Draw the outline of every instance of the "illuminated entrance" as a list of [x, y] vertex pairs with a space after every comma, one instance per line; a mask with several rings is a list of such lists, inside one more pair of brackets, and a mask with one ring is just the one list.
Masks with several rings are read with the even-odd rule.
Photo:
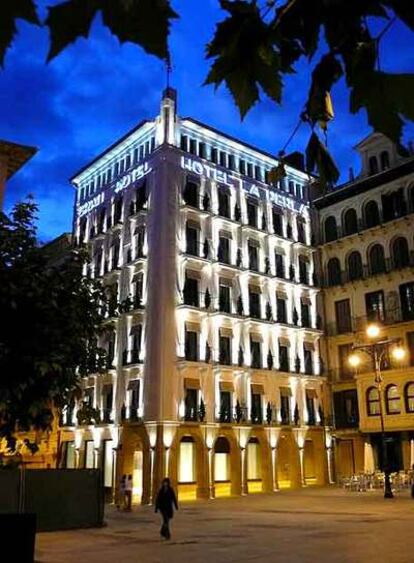
[[247, 456], [247, 479], [248, 493], [253, 493], [262, 492], [262, 462], [261, 455], [262, 457], [261, 447], [258, 439], [254, 437], [249, 440], [246, 448]]
[[191, 436], [184, 436], [180, 442], [179, 446], [178, 467], [178, 492], [179, 500], [192, 500], [196, 499], [197, 478], [196, 477], [196, 444], [194, 440]]
[[218, 437], [214, 447], [214, 475], [215, 495], [216, 497], [229, 496], [231, 493], [231, 477], [230, 454], [230, 445], [228, 440], [224, 437]]

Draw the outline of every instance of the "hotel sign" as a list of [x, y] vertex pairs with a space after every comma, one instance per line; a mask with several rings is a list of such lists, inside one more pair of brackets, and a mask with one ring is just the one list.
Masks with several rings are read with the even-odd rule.
[[216, 182], [227, 186], [241, 189], [247, 193], [256, 197], [270, 202], [285, 208], [300, 212], [302, 212], [306, 209], [306, 205], [298, 202], [291, 198], [270, 189], [266, 189], [235, 174], [217, 168], [213, 165], [204, 163], [189, 157], [181, 156], [181, 167], [197, 175], [205, 177]]

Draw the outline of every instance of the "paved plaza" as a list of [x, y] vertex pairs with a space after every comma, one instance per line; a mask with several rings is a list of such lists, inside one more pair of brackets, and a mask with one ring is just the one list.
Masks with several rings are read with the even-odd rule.
[[159, 540], [159, 515], [150, 507], [136, 507], [132, 513], [118, 513], [111, 507], [107, 510], [106, 527], [99, 529], [37, 534], [36, 563], [168, 563], [287, 562], [326, 563], [342, 562], [410, 563], [414, 561], [414, 502], [407, 491], [399, 493], [393, 500], [384, 500], [379, 491], [362, 493], [345, 492], [338, 488], [310, 489], [280, 492], [273, 495], [252, 495], [244, 498], [220, 499], [182, 504], [173, 521], [171, 542]]

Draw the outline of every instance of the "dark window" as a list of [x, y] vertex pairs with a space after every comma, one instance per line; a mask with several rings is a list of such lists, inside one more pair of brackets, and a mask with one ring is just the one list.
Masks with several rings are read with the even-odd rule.
[[354, 251], [349, 254], [347, 261], [348, 263], [348, 277], [350, 281], [361, 279], [363, 276], [363, 267], [361, 255], [358, 251]]
[[198, 417], [198, 393], [197, 389], [186, 389], [185, 402], [185, 420], [190, 421], [197, 421]]
[[280, 278], [285, 278], [285, 263], [283, 254], [275, 253], [276, 276]]
[[325, 236], [325, 242], [335, 241], [338, 237], [337, 227], [336, 220], [334, 216], [331, 216], [326, 219], [324, 224]]
[[393, 264], [396, 269], [404, 268], [409, 265], [410, 260], [409, 259], [409, 251], [407, 239], [404, 237], [398, 237], [393, 241], [392, 248], [392, 252]]
[[315, 413], [315, 401], [313, 396], [310, 392], [306, 392], [306, 405], [308, 416], [308, 425], [315, 425], [316, 420]]
[[194, 139], [190, 139], [190, 143], [189, 150], [190, 153], [196, 155], [197, 153], [197, 141]]
[[374, 275], [382, 273], [386, 271], [386, 268], [384, 252], [382, 245], [378, 244], [374, 244], [369, 251], [369, 260], [370, 274]]
[[218, 149], [216, 148], [212, 148], [211, 151], [211, 159], [214, 163], [218, 164]]
[[378, 205], [375, 200], [370, 200], [365, 206], [364, 212], [365, 222], [366, 227], [369, 228], [376, 226], [380, 223], [380, 219]]
[[387, 386], [385, 393], [385, 397], [387, 414], [399, 414], [401, 411], [400, 396], [396, 385], [391, 384]]
[[272, 216], [273, 222], [273, 227], [274, 233], [280, 236], [283, 236], [283, 215], [280, 211], [273, 210]]
[[251, 419], [252, 423], [261, 424], [263, 419], [262, 412], [262, 398], [261, 394], [252, 392], [251, 397]]
[[247, 209], [248, 225], [257, 228], [257, 222], [258, 210], [257, 205], [251, 202], [247, 202]]
[[122, 220], [122, 212], [123, 202], [122, 198], [120, 198], [115, 201], [114, 208], [114, 223], [116, 224], [121, 222]]
[[244, 175], [246, 174], [246, 162], [242, 159], [240, 159], [239, 162], [239, 172]]
[[262, 367], [261, 356], [261, 342], [250, 339], [251, 361], [251, 367], [257, 369], [261, 369]]
[[383, 218], [384, 221], [391, 221], [402, 216], [406, 214], [407, 208], [405, 199], [404, 194], [404, 188], [401, 188], [392, 192], [381, 196], [382, 200]]
[[223, 263], [230, 264], [230, 240], [229, 238], [220, 236], [219, 238], [218, 253], [218, 260]]
[[261, 318], [260, 301], [260, 294], [256, 292], [249, 289], [249, 305], [250, 317], [257, 318]]
[[403, 320], [414, 320], [414, 282], [410, 282], [399, 286], [402, 316]]
[[287, 323], [287, 310], [286, 299], [278, 297], [277, 297], [276, 301], [277, 309], [277, 322], [282, 323]]
[[258, 271], [258, 248], [254, 245], [250, 243], [248, 243], [248, 247], [249, 265], [249, 269], [254, 271]]
[[366, 400], [367, 412], [368, 416], [376, 416], [380, 414], [380, 406], [378, 389], [375, 387], [369, 387], [366, 393]]
[[288, 351], [288, 347], [283, 345], [279, 345], [279, 370], [281, 371], [288, 372], [289, 370], [289, 362]]
[[232, 422], [232, 401], [231, 392], [227, 391], [220, 391], [220, 422]]
[[230, 218], [230, 198], [229, 194], [222, 189], [218, 189], [218, 214], [223, 217]]
[[143, 275], [142, 273], [135, 275], [133, 280], [134, 286], [134, 307], [137, 308], [142, 306], [143, 290]]
[[375, 156], [371, 156], [369, 159], [369, 171], [370, 175], [377, 174], [378, 172], [378, 162], [376, 157]]
[[335, 424], [336, 428], [354, 428], [358, 427], [359, 420], [358, 403], [357, 391], [353, 389], [334, 393], [333, 396], [334, 402]]
[[414, 411], [414, 382], [408, 382], [405, 386], [404, 391], [405, 409], [407, 413], [413, 413]]
[[299, 257], [299, 280], [301, 284], [309, 284], [309, 274], [308, 270], [309, 266], [309, 263], [306, 257], [300, 256]]
[[253, 165], [250, 163], [248, 163], [247, 166], [247, 175], [252, 178], [253, 176]]
[[219, 290], [219, 310], [222, 312], [230, 313], [231, 311], [231, 298], [230, 287], [226, 285], [221, 285], [220, 283]]
[[338, 334], [347, 333], [352, 331], [351, 308], [349, 299], [343, 299], [345, 300], [335, 301], [335, 311], [337, 332]]
[[256, 180], [261, 181], [262, 181], [263, 177], [262, 176], [262, 171], [260, 166], [256, 165], [255, 164], [254, 172], [254, 176]]
[[286, 394], [282, 394], [281, 392], [281, 408], [280, 412], [281, 416], [281, 422], [284, 426], [289, 424], [291, 420], [290, 403], [290, 397]]
[[185, 204], [198, 208], [199, 206], [199, 185], [195, 182], [191, 181], [187, 181], [183, 193], [183, 197]]
[[197, 256], [199, 255], [198, 242], [199, 229], [186, 225], [186, 252], [192, 255]]
[[113, 384], [109, 384], [104, 386], [103, 391], [103, 414], [104, 422], [109, 422], [111, 419], [113, 403]]
[[313, 374], [313, 372], [312, 351], [310, 349], [304, 348], [304, 362], [305, 372], [308, 376]]
[[414, 332], [408, 332], [407, 335], [407, 343], [409, 355], [409, 362], [410, 366], [414, 366]]
[[219, 363], [223, 365], [231, 365], [231, 337], [219, 335]]
[[381, 166], [381, 170], [383, 171], [389, 168], [390, 167], [389, 156], [389, 155], [388, 151], [382, 151], [380, 156]]
[[[181, 150], [186, 151], [187, 151], [187, 145], [188, 137], [185, 135], [181, 135], [180, 142], [180, 146]], [[142, 159], [142, 156], [141, 157]]]
[[136, 210], [137, 212], [143, 209], [145, 204], [146, 204], [148, 197], [147, 189], [146, 187], [146, 183], [144, 180], [144, 182], [140, 184], [136, 191]]
[[384, 321], [385, 317], [384, 295], [384, 291], [375, 291], [377, 292], [365, 293], [365, 299], [367, 320], [372, 322], [375, 321]]
[[346, 211], [344, 215], [344, 234], [346, 235], [350, 235], [356, 233], [358, 230], [358, 225], [357, 214], [355, 210], [356, 209], [351, 208]]
[[139, 227], [136, 233], [136, 258], [139, 258], [144, 257], [144, 251], [145, 231], [145, 227], [141, 226], [142, 227]]
[[297, 227], [298, 237], [298, 241], [304, 244], [306, 243], [305, 228], [305, 224], [304, 220], [299, 218], [297, 221]]
[[233, 154], [231, 154], [229, 155], [228, 166], [230, 170], [235, 170], [235, 158]]
[[352, 378], [354, 374], [354, 371], [352, 367], [349, 362], [349, 358], [352, 353], [352, 343], [340, 345], [338, 347], [339, 372], [341, 379], [347, 380]]
[[185, 281], [183, 293], [184, 299], [184, 304], [196, 307], [199, 307], [199, 297], [198, 280], [187, 277]]
[[338, 258], [331, 258], [328, 262], [327, 267], [328, 286], [341, 285], [341, 269], [340, 262]]
[[198, 361], [198, 332], [186, 330], [185, 335], [185, 358], [190, 361]]
[[304, 327], [311, 328], [310, 310], [309, 304], [302, 301], [301, 304], [301, 316], [302, 326]]
[[206, 149], [206, 145], [204, 142], [200, 142], [199, 145], [199, 156], [204, 159], [206, 158], [207, 153]]
[[226, 167], [226, 153], [221, 151], [220, 152], [220, 164], [222, 167]]

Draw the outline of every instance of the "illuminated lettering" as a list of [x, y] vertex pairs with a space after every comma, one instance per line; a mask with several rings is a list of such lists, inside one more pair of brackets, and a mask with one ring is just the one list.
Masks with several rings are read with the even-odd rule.
[[145, 163], [138, 166], [130, 172], [125, 175], [120, 179], [116, 183], [114, 191], [116, 193], [120, 192], [126, 188], [132, 183], [142, 178], [149, 173], [152, 169], [146, 161]]
[[81, 217], [88, 213], [102, 203], [104, 202], [105, 196], [104, 192], [102, 192], [87, 202], [82, 205], [78, 206], [78, 217]]

